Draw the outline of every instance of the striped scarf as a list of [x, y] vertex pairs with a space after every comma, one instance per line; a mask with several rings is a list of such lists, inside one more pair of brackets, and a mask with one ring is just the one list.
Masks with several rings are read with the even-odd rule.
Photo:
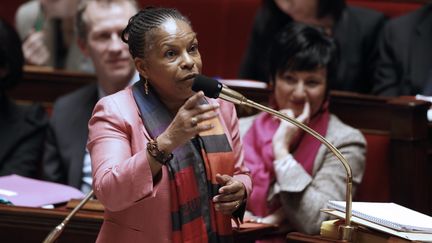
[[[217, 173], [233, 175], [235, 162], [233, 152], [218, 117], [205, 122], [215, 125], [213, 129], [199, 134], [193, 139], [173, 151], [174, 158], [167, 164], [170, 183], [172, 231], [172, 239], [174, 243], [187, 242], [193, 243], [204, 242], [232, 242], [232, 229], [230, 217], [215, 211], [212, 199], [217, 194], [220, 187], [216, 181], [215, 177]], [[133, 95], [140, 111], [144, 126], [152, 138], [159, 136], [170, 124], [174, 117], [150, 87], [148, 95], [144, 93], [143, 81], [138, 81], [133, 87]], [[200, 103], [209, 103], [203, 98]]]

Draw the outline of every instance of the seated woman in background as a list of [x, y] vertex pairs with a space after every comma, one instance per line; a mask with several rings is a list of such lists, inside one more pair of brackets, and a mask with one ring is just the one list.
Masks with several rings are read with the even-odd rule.
[[0, 117], [0, 176], [12, 174], [17, 174], [29, 177], [37, 177], [37, 164], [41, 159], [45, 129], [47, 122], [47, 118], [43, 108], [39, 105], [18, 105], [6, 96], [6, 89], [15, 85], [21, 80], [24, 61], [20, 39], [14, 29], [0, 18]]
[[[340, 161], [323, 145], [316, 139], [290, 123], [278, 119], [266, 113], [261, 113], [254, 117], [241, 119], [240, 126], [247, 132], [244, 136], [245, 164], [251, 171], [254, 187], [247, 208], [255, 217], [255, 221], [278, 224], [284, 232], [291, 230], [312, 234], [319, 233], [321, 222], [327, 219], [326, 215], [320, 213], [320, 209], [325, 207], [328, 200], [345, 200], [345, 182], [346, 172]], [[343, 123], [334, 115], [329, 113], [328, 106], [329, 101], [328, 82], [334, 77], [336, 70], [335, 54], [336, 47], [333, 41], [318, 29], [302, 24], [293, 23], [284, 27], [273, 42], [269, 61], [270, 79], [274, 84], [274, 92], [271, 99], [271, 106], [289, 116], [297, 119], [315, 130], [338, 148], [351, 165], [353, 174], [353, 189], [361, 182], [365, 166], [366, 141], [359, 131]], [[275, 242], [279, 240], [283, 241], [285, 237], [281, 235]]]

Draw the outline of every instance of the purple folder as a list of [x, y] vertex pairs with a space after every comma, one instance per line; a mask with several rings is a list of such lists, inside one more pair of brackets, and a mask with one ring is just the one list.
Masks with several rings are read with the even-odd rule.
[[12, 202], [14, 205], [19, 206], [40, 207], [46, 205], [62, 203], [74, 198], [83, 198], [84, 194], [76, 188], [66, 185], [34, 179], [24, 177], [17, 175], [0, 176], [0, 197], [4, 198]]

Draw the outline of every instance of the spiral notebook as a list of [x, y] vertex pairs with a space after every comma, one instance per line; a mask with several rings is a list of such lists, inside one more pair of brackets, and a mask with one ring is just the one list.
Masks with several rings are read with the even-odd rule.
[[[359, 202], [352, 202], [352, 215], [365, 220], [402, 232], [425, 233], [432, 234], [432, 217], [426, 215], [394, 203]], [[337, 211], [345, 212], [345, 201], [329, 201], [327, 205], [329, 209], [339, 210]]]

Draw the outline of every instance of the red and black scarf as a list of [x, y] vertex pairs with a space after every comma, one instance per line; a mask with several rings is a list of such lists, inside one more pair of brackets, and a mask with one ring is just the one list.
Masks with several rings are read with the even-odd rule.
[[[174, 158], [167, 164], [170, 180], [172, 231], [172, 241], [177, 242], [232, 242], [232, 229], [230, 217], [215, 211], [212, 199], [218, 192], [219, 186], [215, 179], [216, 173], [233, 175], [235, 162], [233, 152], [218, 116], [209, 122], [216, 126], [211, 130], [200, 134], [193, 139], [173, 151]], [[143, 83], [139, 81], [133, 87], [133, 94], [138, 107], [145, 127], [152, 138], [159, 136], [166, 129], [173, 119], [175, 114], [171, 114], [166, 107], [160, 100], [154, 90], [150, 89], [148, 94], [144, 93]], [[208, 103], [204, 98], [199, 102]]]

